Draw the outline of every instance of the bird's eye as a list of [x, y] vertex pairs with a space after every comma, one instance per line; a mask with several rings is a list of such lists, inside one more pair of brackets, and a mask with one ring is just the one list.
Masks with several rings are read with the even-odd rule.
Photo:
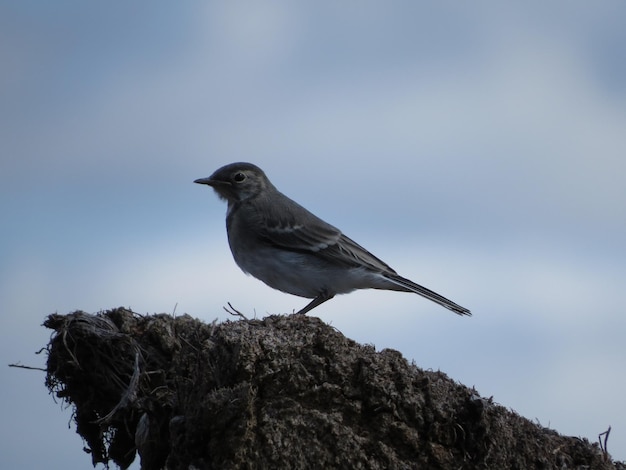
[[246, 176], [244, 173], [240, 172], [239, 172], [235, 174], [234, 173], [233, 180], [238, 183], [239, 183], [243, 182], [246, 178]]

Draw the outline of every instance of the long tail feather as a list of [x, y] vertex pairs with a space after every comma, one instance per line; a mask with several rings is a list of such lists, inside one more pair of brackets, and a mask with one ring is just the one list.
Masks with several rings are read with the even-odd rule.
[[395, 284], [405, 288], [410, 291], [420, 295], [460, 315], [466, 315], [471, 316], [471, 312], [467, 309], [438, 294], [437, 293], [426, 288], [398, 275], [385, 274], [384, 277]]

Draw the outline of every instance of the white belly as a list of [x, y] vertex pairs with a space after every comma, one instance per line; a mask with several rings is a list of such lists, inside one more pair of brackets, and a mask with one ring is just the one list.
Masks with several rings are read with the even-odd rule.
[[380, 274], [360, 268], [337, 267], [313, 254], [286, 251], [271, 247], [260, 247], [245, 254], [233, 254], [238, 265], [245, 272], [250, 274], [275, 289], [295, 295], [307, 298], [314, 298], [323, 293], [334, 295], [351, 292], [356, 289], [369, 288], [385, 288], [389, 286], [389, 282]]

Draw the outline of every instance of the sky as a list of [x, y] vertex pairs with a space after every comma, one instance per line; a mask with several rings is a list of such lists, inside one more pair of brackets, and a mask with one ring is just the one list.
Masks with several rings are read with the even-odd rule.
[[8, 368], [10, 362], [43, 368], [46, 356], [37, 352], [49, 342], [51, 332], [41, 326], [47, 314], [129, 307], [140, 313], [187, 313], [206, 322], [229, 317], [221, 308], [229, 302], [252, 318], [301, 309], [309, 300], [277, 292], [241, 272], [230, 257], [224, 225], [225, 205], [206, 187], [191, 183], [228, 163], [247, 160], [261, 167], [281, 191], [335, 226], [409, 278], [472, 310], [473, 316], [465, 319], [412, 294], [371, 290], [339, 296], [311, 312], [356, 341], [398, 350], [420, 368], [437, 370], [535, 422], [564, 434], [594, 440], [611, 425], [608, 449], [615, 459], [626, 460], [626, 310], [623, 300], [626, 275], [626, 43], [625, 2], [371, 2], [48, 2], [30, 0], [0, 3], [0, 279], [0, 468], [89, 468], [90, 459], [73, 427], [71, 409], [54, 399], [44, 387], [44, 372]]

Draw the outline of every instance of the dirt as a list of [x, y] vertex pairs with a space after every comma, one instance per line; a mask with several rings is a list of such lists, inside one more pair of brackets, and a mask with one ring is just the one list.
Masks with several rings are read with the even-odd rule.
[[626, 464], [612, 461], [599, 445], [576, 437], [563, 436], [522, 417], [439, 372], [422, 370], [391, 349], [376, 351], [372, 346], [357, 344], [317, 318], [303, 315], [272, 316], [259, 320], [241, 320], [207, 324], [188, 316], [140, 315], [121, 307], [94, 315], [79, 311], [64, 315], [50, 315], [43, 325], [56, 331], [48, 345], [47, 388], [74, 406], [76, 427], [95, 463], [114, 464], [126, 469], [139, 453], [142, 469], [259, 469], [278, 468], [301, 469], [626, 469]]

